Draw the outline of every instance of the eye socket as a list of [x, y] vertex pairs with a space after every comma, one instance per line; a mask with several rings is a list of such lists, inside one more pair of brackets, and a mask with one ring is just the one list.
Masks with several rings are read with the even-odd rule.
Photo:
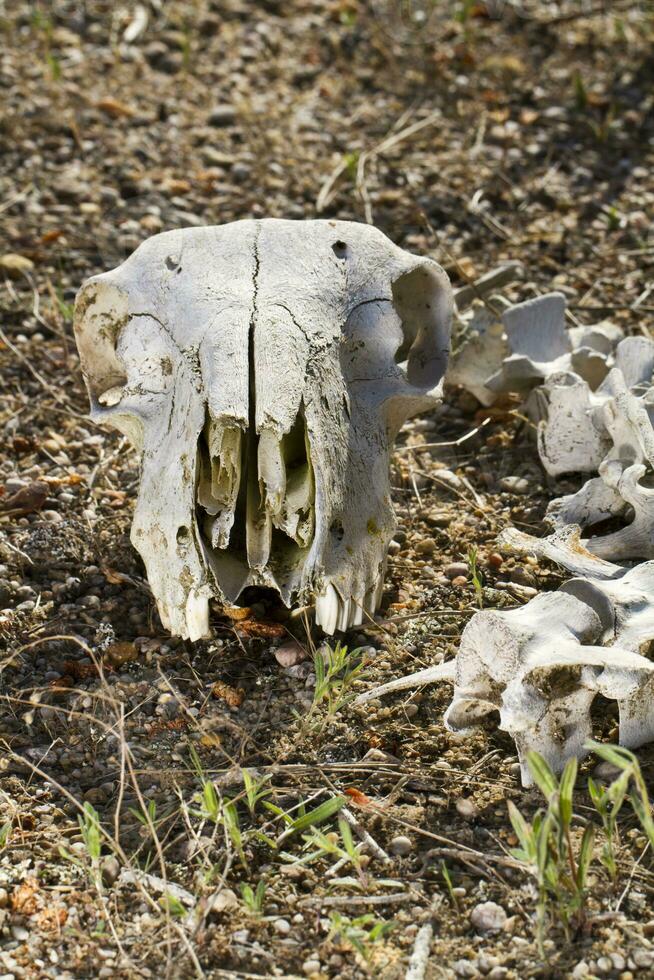
[[191, 534], [190, 529], [186, 526], [180, 526], [177, 531], [176, 540], [178, 544], [186, 544], [190, 540]]
[[332, 244], [332, 249], [337, 258], [344, 259], [347, 254], [347, 246], [345, 242], [339, 240]]

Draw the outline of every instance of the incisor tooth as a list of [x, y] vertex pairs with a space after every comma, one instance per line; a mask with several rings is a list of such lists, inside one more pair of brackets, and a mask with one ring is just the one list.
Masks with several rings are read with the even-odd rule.
[[340, 602], [336, 590], [332, 584], [328, 583], [324, 593], [316, 598], [316, 602], [315, 611], [316, 623], [322, 627], [324, 632], [331, 635], [335, 632], [339, 616]]
[[186, 605], [186, 630], [191, 641], [210, 636], [209, 619], [209, 605], [207, 597], [198, 594], [193, 591], [189, 593]]

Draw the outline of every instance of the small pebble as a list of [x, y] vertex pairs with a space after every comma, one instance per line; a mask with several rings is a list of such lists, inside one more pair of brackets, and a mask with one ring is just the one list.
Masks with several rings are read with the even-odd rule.
[[507, 917], [505, 910], [500, 906], [493, 902], [485, 902], [477, 905], [472, 911], [470, 917], [471, 924], [476, 931], [482, 933], [492, 933], [501, 931], [506, 923]]
[[397, 836], [390, 841], [389, 850], [394, 854], [398, 856], [407, 856], [411, 851], [413, 846], [411, 840], [405, 836]]
[[231, 908], [235, 908], [238, 904], [238, 899], [236, 893], [232, 890], [228, 888], [223, 888], [215, 897], [212, 901], [210, 911], [212, 912], [219, 913]]
[[278, 918], [273, 923], [273, 927], [279, 934], [284, 935], [288, 935], [291, 930], [291, 925], [287, 920], [283, 918]]
[[456, 809], [460, 816], [467, 820], [474, 820], [478, 815], [479, 811], [474, 802], [468, 798], [461, 798], [456, 801]]
[[478, 971], [472, 962], [462, 959], [455, 962], [453, 966], [454, 973], [459, 977], [474, 977], [478, 975]]
[[113, 855], [104, 859], [101, 866], [101, 875], [103, 883], [107, 886], [110, 886], [115, 883], [119, 876], [120, 872], [120, 865], [117, 859]]
[[523, 478], [515, 476], [510, 476], [502, 478], [498, 483], [501, 489], [507, 492], [518, 494], [524, 494], [528, 492], [529, 488], [529, 484], [527, 480]]
[[284, 643], [275, 650], [274, 654], [277, 661], [283, 668], [290, 668], [297, 665], [307, 658], [308, 654], [300, 644], [296, 640], [291, 640]]
[[307, 959], [303, 964], [302, 968], [305, 975], [309, 976], [315, 973], [320, 973], [320, 961], [313, 959]]
[[209, 124], [216, 127], [224, 127], [233, 125], [236, 120], [236, 111], [231, 105], [218, 105], [212, 110], [208, 118]]
[[458, 576], [452, 580], [452, 586], [458, 587], [462, 587], [466, 585], [468, 580], [466, 576], [462, 575]]
[[448, 565], [443, 569], [445, 576], [451, 580], [455, 579], [460, 576], [467, 576], [468, 570], [468, 564], [460, 562], [456, 562]]

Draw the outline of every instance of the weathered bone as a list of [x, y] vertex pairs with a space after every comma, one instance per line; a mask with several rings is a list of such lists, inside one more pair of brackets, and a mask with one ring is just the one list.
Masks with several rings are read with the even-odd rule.
[[498, 537], [497, 542], [500, 548], [512, 554], [527, 555], [547, 558], [575, 575], [604, 579], [618, 578], [625, 572], [621, 566], [604, 560], [589, 551], [581, 540], [581, 528], [576, 525], [566, 525], [555, 530], [549, 537], [537, 538], [513, 528], [505, 528]]
[[593, 394], [588, 383], [574, 373], [553, 374], [534, 394], [544, 399], [545, 408], [538, 413], [546, 418], [540, 418], [537, 431], [539, 455], [545, 469], [551, 475], [575, 472], [596, 472], [611, 447], [611, 439], [598, 412], [606, 399]]
[[[613, 359], [613, 350], [622, 336], [622, 330], [606, 321], [589, 327], [565, 327], [565, 297], [559, 293], [550, 293], [506, 308], [499, 319], [488, 311], [483, 315], [477, 310], [466, 321], [466, 338], [460, 350], [455, 354], [448, 379], [472, 392], [485, 405], [489, 405], [503, 392], [526, 393], [554, 375], [574, 374], [594, 391], [604, 380]], [[500, 305], [494, 297], [494, 306]]]
[[610, 534], [590, 536], [584, 543], [587, 550], [603, 558], [618, 560], [653, 557], [654, 553], [652, 529], [654, 517], [654, 493], [641, 482], [651, 474], [654, 463], [654, 431], [651, 420], [650, 386], [654, 354], [654, 343], [644, 338], [627, 338], [620, 343], [616, 351], [616, 364], [595, 394], [591, 394], [581, 381], [570, 376], [553, 378], [542, 388], [548, 403], [547, 418], [539, 425], [539, 448], [542, 460], [548, 472], [587, 471], [597, 470], [599, 476], [590, 480], [576, 493], [551, 501], [546, 517], [557, 529], [573, 523], [586, 529], [610, 517], [620, 517], [629, 522], [626, 526]]
[[620, 744], [634, 748], [654, 738], [654, 664], [640, 653], [647, 652], [654, 637], [654, 608], [650, 599], [654, 585], [654, 561], [623, 573], [620, 580], [572, 579], [557, 592], [540, 595], [519, 609], [477, 613], [464, 630], [457, 657], [454, 696], [445, 718], [447, 726], [459, 731], [475, 726], [489, 713], [500, 710], [500, 727], [513, 735], [519, 753], [524, 784], [531, 783], [525, 756], [528, 749], [537, 749], [558, 772], [571, 755], [583, 756], [585, 742], [591, 735], [590, 707], [597, 693], [619, 702]]
[[513, 735], [520, 759], [523, 784], [532, 783], [525, 755], [531, 748], [539, 751], [556, 771], [560, 771], [569, 757], [585, 755], [584, 744], [592, 734], [590, 710], [597, 693], [619, 702], [620, 744], [633, 748], [654, 739], [654, 664], [645, 656], [654, 638], [654, 604], [650, 601], [654, 586], [654, 562], [648, 562], [626, 572], [622, 568], [618, 579], [579, 578], [568, 581], [556, 592], [539, 595], [524, 606], [508, 610], [476, 612], [464, 630], [455, 662], [434, 666], [376, 688], [359, 697], [359, 703], [396, 691], [441, 681], [454, 681], [454, 694], [444, 720], [450, 730], [465, 733], [499, 712], [499, 727]]
[[394, 526], [390, 500], [389, 457], [393, 439], [406, 418], [439, 403], [448, 351], [452, 296], [447, 276], [434, 261], [404, 252], [371, 226], [339, 221], [244, 221], [218, 227], [192, 228], [153, 236], [117, 269], [87, 281], [76, 300], [75, 331], [94, 418], [120, 428], [141, 452], [141, 480], [131, 538], [142, 556], [164, 625], [172, 632], [193, 639], [209, 634], [209, 599], [214, 596], [232, 603], [251, 584], [275, 589], [286, 603], [316, 601], [316, 619], [328, 634], [361, 622], [379, 607], [387, 548]]

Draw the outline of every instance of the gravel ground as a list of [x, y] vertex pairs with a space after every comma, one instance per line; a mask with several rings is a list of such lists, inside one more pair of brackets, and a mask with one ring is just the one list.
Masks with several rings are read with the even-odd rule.
[[[652, 310], [652, 16], [646, 4], [465, 3], [416, 6], [384, 2], [277, 0], [114, 5], [108, 2], [29, 4], [18, 1], [0, 12], [0, 366], [0, 646], [0, 975], [6, 978], [256, 976], [403, 977], [419, 929], [431, 922], [435, 936], [426, 978], [654, 976], [653, 881], [642, 833], [632, 818], [623, 820], [618, 891], [597, 864], [592, 873], [589, 928], [569, 942], [553, 927], [541, 956], [534, 942], [535, 891], [527, 874], [504, 860], [513, 839], [506, 800], [531, 815], [539, 803], [538, 790], [522, 790], [513, 743], [496, 729], [461, 738], [443, 729], [448, 685], [397, 694], [365, 705], [315, 706], [312, 650], [323, 641], [310, 624], [254, 593], [245, 610], [214, 607], [215, 639], [190, 645], [165, 635], [128, 535], [139, 464], [123, 437], [90, 423], [71, 327], [72, 301], [83, 279], [118, 263], [148, 236], [160, 230], [254, 217], [371, 219], [402, 247], [437, 258], [458, 287], [508, 260], [520, 259], [525, 273], [506, 293], [521, 300], [556, 286], [580, 323], [610, 318], [632, 332], [648, 331]], [[456, 449], [420, 447], [458, 439], [488, 417], [471, 396], [451, 388], [441, 409], [404, 427], [392, 467], [398, 524], [380, 616], [341, 640], [359, 651], [357, 691], [453, 656], [463, 627], [478, 606], [466, 556], [476, 547], [485, 607], [511, 606], [562, 580], [551, 565], [497, 554], [496, 533], [509, 524], [540, 534], [546, 502], [580, 483], [546, 478], [517, 400], [506, 399], [479, 433]], [[343, 795], [355, 834], [371, 835], [359, 861], [329, 876], [336, 854], [302, 865], [302, 828], [284, 835], [285, 819], [247, 796], [255, 784], [271, 805], [295, 816]], [[597, 711], [597, 732], [610, 738], [616, 720], [606, 704]], [[210, 819], [214, 800], [225, 801], [233, 822]], [[333, 818], [322, 846], [339, 845]], [[261, 909], [247, 906], [260, 881]], [[654, 754], [639, 753], [647, 776]], [[580, 780], [579, 811], [589, 813]]]

